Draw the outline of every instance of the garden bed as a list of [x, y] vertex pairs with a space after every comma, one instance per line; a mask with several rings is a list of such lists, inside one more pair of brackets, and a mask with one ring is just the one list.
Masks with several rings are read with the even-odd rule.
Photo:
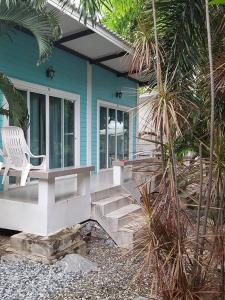
[[[0, 275], [0, 300], [7, 300], [19, 299], [28, 300], [62, 300], [89, 299], [93, 300], [98, 299], [124, 299], [136, 299], [140, 296], [147, 297], [149, 291], [148, 278], [142, 278], [133, 282], [140, 269], [141, 264], [139, 260], [134, 260], [133, 256], [129, 253], [116, 247], [112, 241], [108, 239], [91, 238], [87, 243], [89, 252], [87, 258], [91, 261], [97, 264], [98, 270], [83, 275], [72, 273], [66, 273], [59, 267], [54, 264], [50, 265], [34, 262], [24, 258], [1, 252]], [[3, 244], [7, 245], [7, 238], [1, 235]], [[1, 249], [7, 249], [7, 246]]]

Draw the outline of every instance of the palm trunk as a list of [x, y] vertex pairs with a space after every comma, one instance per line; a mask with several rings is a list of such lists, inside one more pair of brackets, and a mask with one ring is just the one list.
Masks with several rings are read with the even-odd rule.
[[[211, 203], [212, 180], [213, 178], [213, 162], [214, 140], [214, 131], [215, 99], [214, 85], [213, 64], [212, 48], [211, 33], [211, 29], [210, 22], [209, 9], [208, 0], [205, 0], [206, 8], [206, 21], [207, 31], [208, 47], [208, 51], [210, 70], [210, 75], [211, 97], [211, 108], [210, 129], [210, 154], [209, 175], [209, 182], [207, 198], [206, 206], [204, 216], [205, 214], [205, 220], [203, 226], [203, 237], [206, 233], [207, 225], [207, 220]], [[204, 247], [204, 238], [202, 244], [202, 250]]]
[[197, 281], [202, 271], [201, 265], [201, 261], [203, 256], [205, 242], [205, 238], [207, 230], [207, 221], [211, 204], [212, 181], [213, 179], [213, 163], [214, 141], [214, 126], [215, 104], [214, 82], [213, 67], [212, 45], [211, 36], [211, 27], [210, 22], [209, 9], [208, 0], [205, 0], [206, 14], [207, 39], [208, 43], [208, 52], [210, 71], [210, 86], [211, 94], [210, 92], [211, 98], [210, 96], [211, 102], [211, 106], [210, 129], [210, 161], [209, 166], [208, 183], [209, 181], [208, 187], [208, 191], [205, 209], [204, 214], [204, 220], [202, 232], [202, 237], [200, 245], [199, 254], [199, 267], [197, 277]]
[[160, 62], [159, 45], [158, 41], [157, 26], [156, 13], [155, 0], [152, 0], [152, 9], [153, 13], [154, 29], [155, 44], [156, 52], [156, 66], [157, 82], [158, 92], [160, 92], [161, 88], [162, 79], [161, 78], [161, 66]]
[[[162, 81], [161, 74], [161, 64], [160, 60], [159, 47], [157, 30], [157, 26], [156, 11], [155, 0], [152, 0], [152, 9], [153, 13], [154, 29], [155, 44], [156, 52], [156, 67], [157, 83], [158, 93], [160, 93]], [[161, 153], [162, 161], [163, 173], [166, 169], [165, 164], [164, 150], [163, 143], [163, 134], [162, 125], [161, 123], [160, 129], [160, 133]]]
[[199, 199], [197, 215], [197, 222], [196, 237], [196, 241], [195, 256], [193, 268], [193, 278], [194, 282], [192, 283], [197, 286], [199, 282], [199, 272], [200, 268], [199, 255], [199, 247], [200, 231], [200, 227], [201, 209], [202, 205], [203, 181], [203, 165], [202, 148], [202, 144], [201, 142], [199, 147], [200, 165], [200, 184]]

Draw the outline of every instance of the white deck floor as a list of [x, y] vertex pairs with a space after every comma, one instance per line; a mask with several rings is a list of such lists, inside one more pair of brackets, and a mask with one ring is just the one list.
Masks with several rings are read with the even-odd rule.
[[[30, 203], [38, 203], [38, 183], [34, 181], [24, 187], [16, 187], [15, 185], [11, 187], [7, 190], [0, 192], [0, 199], [25, 202]], [[56, 202], [66, 198], [68, 199], [73, 197], [77, 195], [77, 187], [76, 176], [69, 176], [65, 177], [56, 179]], [[102, 171], [97, 174], [91, 174], [91, 193], [109, 188], [113, 186], [113, 176], [112, 169]]]

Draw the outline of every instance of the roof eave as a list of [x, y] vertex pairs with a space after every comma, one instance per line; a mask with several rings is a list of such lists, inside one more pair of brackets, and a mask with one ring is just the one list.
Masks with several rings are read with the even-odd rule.
[[81, 19], [79, 13], [76, 11], [75, 10], [73, 11], [69, 8], [64, 7], [62, 10], [62, 5], [56, 0], [48, 0], [48, 3], [64, 13], [82, 24], [88, 28], [94, 31], [103, 37], [122, 49], [122, 50], [128, 52], [126, 53], [132, 54], [133, 51], [131, 46], [124, 42], [118, 37], [114, 34], [111, 33], [102, 26], [98, 24], [97, 23], [94, 27], [93, 25], [91, 21], [91, 20], [88, 19], [86, 23]]

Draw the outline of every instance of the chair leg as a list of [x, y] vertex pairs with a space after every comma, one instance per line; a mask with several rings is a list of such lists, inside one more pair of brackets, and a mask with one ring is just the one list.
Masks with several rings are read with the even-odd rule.
[[30, 169], [31, 166], [28, 164], [22, 172], [21, 177], [20, 187], [21, 186], [25, 186], [26, 182]]
[[0, 162], [0, 172], [2, 170], [3, 166], [3, 162]]
[[6, 178], [9, 170], [10, 168], [6, 166], [5, 167], [5, 168], [2, 180], [2, 184], [4, 184]]
[[20, 184], [21, 177], [18, 177], [17, 175], [16, 180], [16, 186], [19, 186]]

